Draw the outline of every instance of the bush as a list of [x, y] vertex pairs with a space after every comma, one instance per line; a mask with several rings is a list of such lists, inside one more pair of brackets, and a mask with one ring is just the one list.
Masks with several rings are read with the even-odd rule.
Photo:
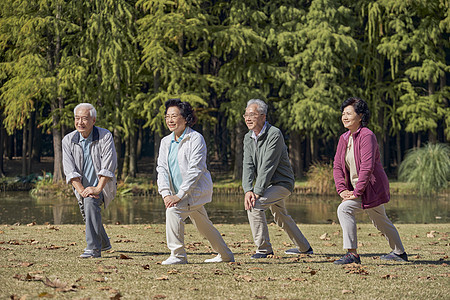
[[446, 144], [427, 144], [424, 147], [410, 150], [405, 157], [399, 168], [399, 180], [409, 182], [413, 182], [421, 195], [428, 195], [437, 193], [442, 190], [447, 188], [450, 177], [450, 147]]
[[307, 186], [317, 190], [318, 194], [331, 194], [335, 192], [334, 190], [333, 167], [331, 163], [319, 162], [314, 162], [310, 167], [307, 173], [307, 179], [308, 177]]

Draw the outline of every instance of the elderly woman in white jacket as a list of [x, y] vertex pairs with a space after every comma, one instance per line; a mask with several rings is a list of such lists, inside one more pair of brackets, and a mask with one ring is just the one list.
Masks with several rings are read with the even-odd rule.
[[165, 103], [166, 109], [165, 120], [171, 134], [163, 138], [160, 145], [157, 169], [158, 175], [157, 180], [158, 190], [164, 200], [166, 208], [166, 234], [168, 247], [171, 251], [170, 257], [161, 263], [165, 265], [178, 264], [187, 264], [187, 258], [184, 246], [184, 220], [189, 217], [202, 235], [207, 238], [218, 255], [213, 258], [205, 260], [205, 262], [229, 262], [234, 261], [234, 256], [225, 243], [221, 235], [209, 219], [204, 204], [211, 202], [213, 189], [211, 175], [207, 169], [206, 162], [207, 149], [203, 136], [190, 127], [195, 124], [196, 120], [193, 110], [189, 103], [180, 101], [180, 99], [170, 99]]

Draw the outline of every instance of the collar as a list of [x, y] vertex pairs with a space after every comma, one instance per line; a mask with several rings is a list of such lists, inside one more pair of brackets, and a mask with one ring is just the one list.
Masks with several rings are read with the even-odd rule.
[[263, 127], [258, 135], [257, 136], [253, 130], [252, 133], [251, 137], [255, 140], [256, 140], [264, 134], [268, 126], [268, 122], [266, 121]]
[[172, 131], [171, 138], [171, 142], [174, 143], [180, 143], [184, 138], [187, 133], [189, 127], [187, 125], [186, 127], [182, 134], [179, 138], [178, 141], [175, 141], [175, 136], [173, 132]]
[[[354, 140], [359, 134], [362, 129], [363, 128], [365, 127], [361, 126], [360, 126], [356, 132], [352, 135], [353, 137]], [[349, 130], [345, 133], [344, 134], [344, 138], [347, 142], [351, 133], [351, 131]]]
[[93, 129], [90, 134], [87, 138], [84, 138], [79, 132], [79, 136], [80, 142], [85, 141], [90, 142], [92, 141], [93, 131]]
[[[90, 137], [92, 137], [92, 141], [98, 141], [99, 139], [99, 131], [97, 127], [95, 126], [94, 125], [92, 132], [91, 131]], [[77, 133], [73, 135], [71, 142], [77, 144], [80, 142], [80, 138], [81, 134]]]

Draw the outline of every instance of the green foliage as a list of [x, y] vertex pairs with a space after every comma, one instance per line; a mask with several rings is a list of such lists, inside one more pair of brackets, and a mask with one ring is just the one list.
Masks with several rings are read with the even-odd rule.
[[399, 168], [399, 180], [410, 182], [414, 182], [421, 195], [428, 195], [437, 193], [442, 190], [447, 188], [450, 180], [450, 146], [447, 144], [428, 144], [421, 148], [410, 150], [401, 164]]
[[307, 184], [309, 187], [317, 190], [318, 194], [330, 194], [334, 193], [333, 167], [331, 163], [319, 162], [314, 162], [310, 167], [307, 173]]

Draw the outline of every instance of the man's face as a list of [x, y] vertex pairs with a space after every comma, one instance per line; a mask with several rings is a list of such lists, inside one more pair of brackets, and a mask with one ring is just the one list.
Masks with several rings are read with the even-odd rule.
[[249, 106], [248, 106], [245, 112], [244, 119], [245, 117], [245, 122], [248, 128], [248, 129], [254, 131], [257, 135], [261, 131], [264, 125], [266, 120], [266, 116], [265, 114], [261, 114], [258, 110], [258, 106], [257, 104], [253, 104]]
[[96, 121], [96, 119], [95, 118], [90, 116], [90, 112], [88, 108], [84, 107], [79, 107], [75, 112], [75, 127], [78, 132], [85, 138], [87, 138], [90, 134]]

